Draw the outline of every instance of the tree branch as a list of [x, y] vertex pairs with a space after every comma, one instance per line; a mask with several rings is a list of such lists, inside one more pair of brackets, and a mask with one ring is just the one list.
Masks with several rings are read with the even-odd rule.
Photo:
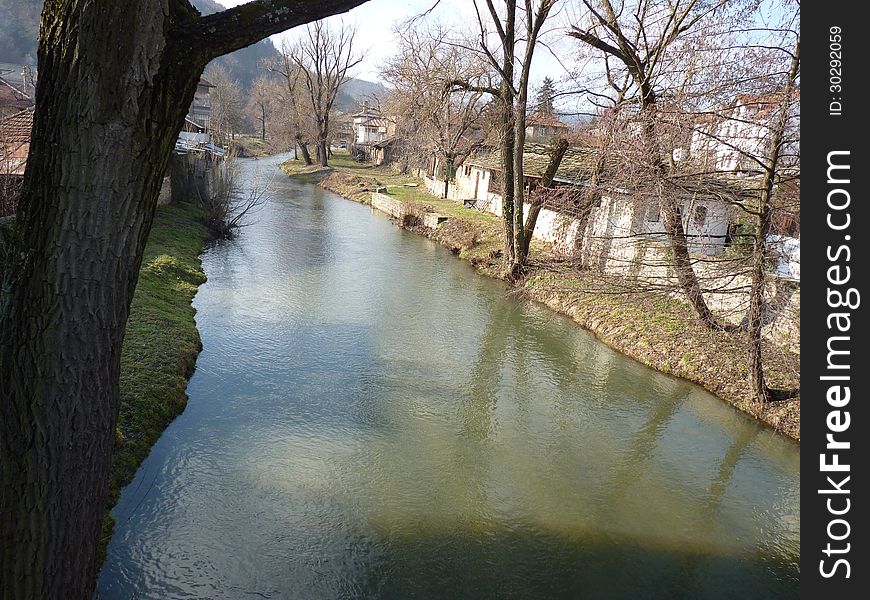
[[184, 35], [194, 35], [205, 50], [207, 60], [229, 53], [257, 42], [264, 38], [291, 28], [348, 11], [362, 4], [368, 0], [257, 0], [197, 19], [189, 27]]

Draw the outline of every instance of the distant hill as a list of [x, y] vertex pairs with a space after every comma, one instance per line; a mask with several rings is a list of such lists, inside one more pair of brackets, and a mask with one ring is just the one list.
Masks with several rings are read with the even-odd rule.
[[38, 35], [38, 28], [42, 5], [42, 0], [0, 0], [0, 62], [35, 65], [37, 60], [36, 49], [36, 42]]
[[367, 101], [373, 105], [377, 104], [376, 98], [382, 102], [386, 97], [388, 91], [386, 87], [379, 83], [366, 81], [361, 79], [352, 78], [342, 86], [336, 99], [335, 106], [336, 109], [344, 112], [352, 112], [357, 110], [363, 101]]
[[[0, 0], [0, 63], [30, 64], [35, 65], [37, 61], [37, 43], [39, 22], [43, 0]], [[224, 65], [232, 78], [238, 80], [245, 90], [249, 89], [251, 84], [262, 72], [258, 66], [263, 59], [277, 56], [277, 51], [270, 40], [265, 40], [226, 56], [216, 59], [214, 63]], [[193, 5], [204, 14], [210, 14], [226, 8], [213, 0], [191, 0]]]

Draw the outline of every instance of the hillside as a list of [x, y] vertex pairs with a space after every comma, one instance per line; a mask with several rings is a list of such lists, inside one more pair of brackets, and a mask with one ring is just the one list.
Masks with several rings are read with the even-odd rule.
[[342, 86], [336, 99], [335, 109], [346, 112], [352, 112], [357, 110], [363, 101], [368, 101], [372, 104], [377, 104], [376, 99], [383, 101], [386, 97], [388, 91], [386, 87], [379, 83], [366, 81], [361, 79], [352, 78]]
[[[29, 64], [37, 64], [37, 42], [39, 22], [43, 0], [0, 0], [0, 63]], [[261, 60], [278, 55], [271, 41], [265, 40], [226, 56], [216, 59], [213, 63], [224, 65], [232, 78], [238, 80], [246, 91], [251, 84], [261, 72], [259, 65]], [[191, 0], [193, 5], [205, 15], [225, 9], [222, 5], [212, 0]]]

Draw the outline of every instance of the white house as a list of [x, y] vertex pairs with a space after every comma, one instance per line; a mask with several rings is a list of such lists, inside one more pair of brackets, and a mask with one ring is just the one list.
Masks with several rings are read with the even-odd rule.
[[[781, 94], [756, 95], [744, 94], [737, 97], [733, 103], [695, 128], [691, 138], [690, 151], [694, 160], [708, 165], [710, 169], [740, 173], [758, 172], [759, 166], [754, 159], [763, 156], [767, 150], [770, 137], [770, 130], [783, 98]], [[786, 164], [796, 161], [798, 156], [798, 136], [786, 134], [786, 145], [783, 158]], [[787, 131], [796, 132], [799, 127], [799, 90], [791, 101]]]
[[[598, 160], [598, 150], [588, 147], [570, 146], [554, 178], [558, 201], [546, 202], [540, 213], [533, 235], [568, 252], [581, 251], [608, 271], [620, 272], [640, 262], [639, 254], [660, 241], [663, 246], [667, 242], [658, 205], [645, 198], [632, 197], [615, 188], [604, 195], [585, 221], [579, 217], [579, 200]], [[681, 182], [682, 196], [680, 207], [690, 252], [709, 255], [722, 251], [726, 245], [729, 231], [731, 202], [742, 192], [732, 181], [713, 178], [696, 178], [690, 182]], [[449, 198], [470, 203], [479, 208], [500, 216], [502, 211], [500, 155], [493, 153], [468, 159], [458, 170], [453, 184], [449, 189]], [[533, 192], [540, 184], [541, 177], [550, 160], [548, 145], [526, 143], [524, 155], [524, 165], [527, 192]], [[426, 179], [427, 188], [440, 195], [443, 191], [443, 182], [430, 177]]]
[[570, 131], [570, 127], [558, 119], [554, 114], [535, 113], [526, 117], [526, 136], [528, 141], [535, 142], [546, 142], [555, 137], [559, 137], [567, 135]]
[[377, 109], [369, 107], [367, 103], [363, 103], [362, 110], [353, 115], [354, 139], [354, 143], [359, 146], [375, 144], [383, 141], [387, 138], [388, 132], [388, 121], [381, 112]]
[[208, 131], [210, 127], [210, 116], [211, 112], [210, 91], [216, 86], [203, 77], [201, 77], [198, 83], [193, 102], [189, 108], [187, 119], [204, 131]]

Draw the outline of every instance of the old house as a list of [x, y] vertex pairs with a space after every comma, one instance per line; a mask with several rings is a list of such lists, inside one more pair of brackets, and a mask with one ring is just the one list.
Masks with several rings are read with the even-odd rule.
[[[757, 158], [763, 156], [767, 150], [771, 127], [783, 98], [783, 94], [741, 94], [728, 106], [702, 120], [695, 128], [691, 137], [690, 153], [694, 161], [705, 164], [711, 169], [742, 174], [751, 174], [758, 171]], [[799, 154], [796, 131], [799, 127], [799, 89], [790, 101], [788, 129], [786, 133], [786, 145], [783, 150], [785, 166], [795, 162]]]
[[387, 136], [387, 121], [380, 110], [369, 106], [367, 102], [364, 102], [361, 110], [353, 115], [354, 137], [353, 143], [358, 146], [370, 145], [385, 140]]
[[529, 142], [547, 142], [554, 138], [563, 137], [567, 135], [570, 131], [570, 127], [552, 114], [540, 113], [535, 113], [526, 117], [526, 137]]
[[29, 150], [33, 122], [34, 108], [29, 108], [0, 119], [0, 217], [15, 212], [18, 192], [22, 182]]
[[391, 143], [390, 137], [394, 134], [395, 126], [379, 109], [368, 106], [368, 102], [364, 102], [360, 111], [353, 115], [353, 142], [350, 149], [352, 154], [361, 160], [381, 164], [387, 160]]
[[[640, 262], [640, 255], [656, 245], [667, 245], [658, 205], [651, 200], [654, 194], [628, 193], [612, 182], [586, 219], [580, 218], [579, 204], [598, 159], [598, 150], [590, 146], [570, 146], [554, 178], [554, 192], [549, 195], [539, 216], [533, 236], [569, 252], [582, 252], [599, 264], [604, 271], [620, 272]], [[683, 197], [680, 204], [690, 252], [708, 255], [719, 253], [725, 248], [728, 238], [732, 204], [740, 190], [730, 182], [714, 178], [704, 179], [690, 179], [674, 189]], [[458, 170], [449, 197], [497, 215], [502, 211], [500, 156], [496, 153], [487, 153], [467, 160]], [[527, 142], [524, 154], [524, 164], [527, 199], [536, 192], [550, 159], [548, 145]], [[427, 176], [426, 185], [433, 194], [443, 189], [443, 182]], [[526, 202], [526, 213], [531, 206]]]
[[210, 92], [215, 86], [205, 78], [201, 77], [198, 84], [193, 101], [189, 109], [187, 118], [195, 124], [205, 132], [208, 132], [210, 128], [211, 107]]
[[0, 118], [13, 115], [34, 105], [33, 97], [27, 94], [4, 78], [0, 76]]
[[33, 122], [34, 108], [28, 108], [0, 119], [0, 176], [22, 176], [29, 151]]

